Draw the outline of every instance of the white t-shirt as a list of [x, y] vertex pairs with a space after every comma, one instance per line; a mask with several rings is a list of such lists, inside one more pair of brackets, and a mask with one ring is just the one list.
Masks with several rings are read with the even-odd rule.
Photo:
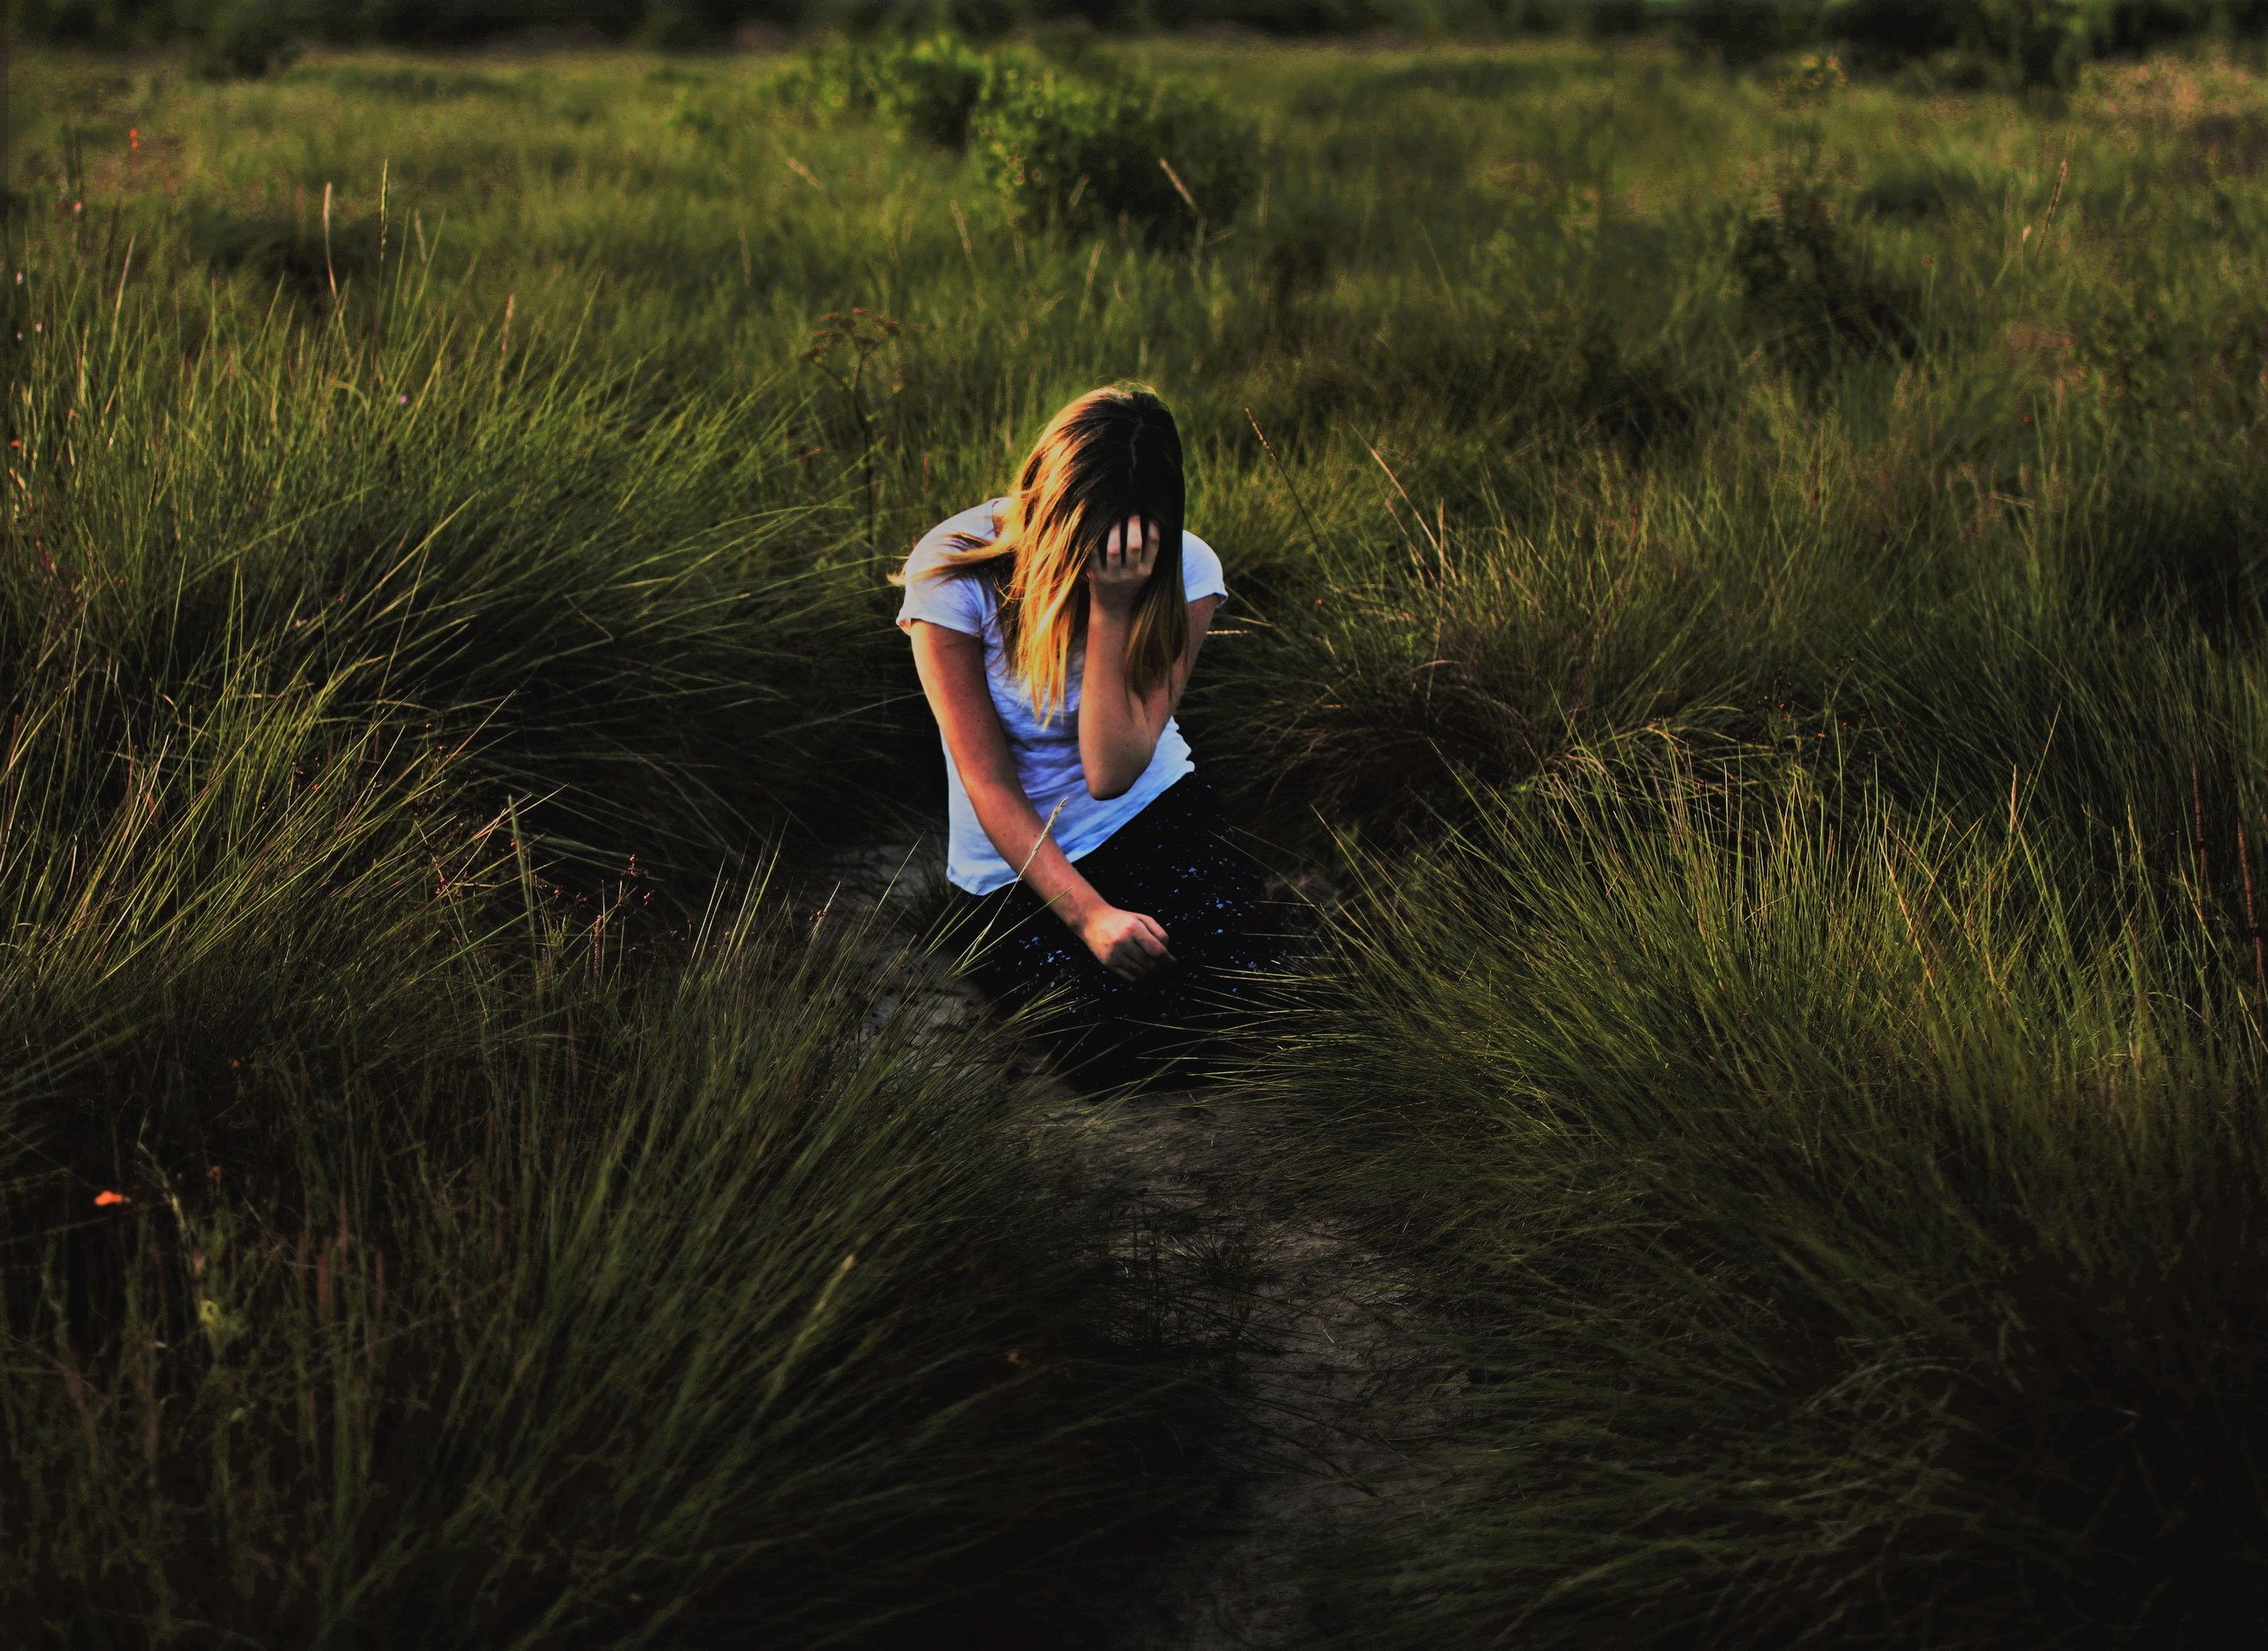
[[[990, 697], [1005, 730], [1020, 783], [1044, 824], [1053, 815], [1051, 836], [1073, 861], [1096, 848], [1194, 766], [1187, 742], [1171, 718], [1164, 725], [1147, 767], [1127, 792], [1106, 801], [1088, 795], [1080, 758], [1076, 720], [1084, 649], [1075, 648], [1068, 667], [1065, 703], [1044, 728], [1027, 688], [1012, 675], [1005, 657], [996, 596], [983, 575], [930, 577], [929, 572], [958, 536], [990, 541], [996, 532], [994, 511], [1007, 502], [998, 498], [951, 517], [924, 533], [909, 556], [897, 623], [904, 628], [920, 619], [982, 639]], [[948, 881], [967, 892], [982, 895], [1015, 881], [1018, 874], [998, 853], [980, 823], [948, 746], [946, 755], [949, 798]], [[1225, 595], [1219, 557], [1202, 540], [1184, 531], [1181, 555], [1187, 600]]]

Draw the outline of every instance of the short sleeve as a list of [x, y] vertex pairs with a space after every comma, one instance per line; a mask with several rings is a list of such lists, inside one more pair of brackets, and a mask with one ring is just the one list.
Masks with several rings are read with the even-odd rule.
[[944, 521], [923, 536], [909, 556], [903, 572], [903, 598], [896, 623], [908, 628], [914, 620], [925, 620], [968, 635], [983, 635], [986, 613], [985, 594], [977, 576], [939, 572], [945, 553], [958, 535], [987, 536], [990, 523], [990, 504]]
[[1184, 531], [1183, 537], [1182, 560], [1185, 600], [1193, 602], [1208, 596], [1225, 596], [1226, 591], [1221, 561], [1216, 552], [1194, 533]]

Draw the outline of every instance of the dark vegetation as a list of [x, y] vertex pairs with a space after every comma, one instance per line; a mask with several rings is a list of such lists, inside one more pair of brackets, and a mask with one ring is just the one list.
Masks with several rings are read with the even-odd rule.
[[1931, 35], [1891, 74], [1804, 48], [1746, 64], [1659, 38], [1281, 49], [1134, 36], [981, 43], [922, 33], [770, 57], [326, 55], [224, 86], [154, 63], [43, 54], [16, 110], [20, 282], [11, 286], [8, 558], [0, 572], [0, 990], [8, 1038], [1, 1598], [25, 1637], [308, 1643], [933, 1643], [949, 1619], [1010, 1643], [1079, 1643], [1121, 1581], [1098, 1554], [1198, 1484], [1221, 1349], [1126, 1207], [1050, 1156], [1013, 1039], [929, 1014], [935, 954], [786, 897], [819, 847], [889, 841], [932, 817], [936, 758], [881, 576], [921, 527], [990, 492], [1045, 414], [1095, 381], [1140, 375], [1179, 409], [1196, 469], [1192, 520], [1225, 553], [1231, 591], [1184, 720], [1281, 868], [1327, 873], [1320, 943], [1234, 1086], [1280, 1119], [1291, 1188], [1403, 1265], [1447, 1330], [1403, 1421], [1432, 1429], [1435, 1488], [1303, 1557], [1310, 1645], [2205, 1645], [2262, 1603], [2268, 1170], [2262, 1135], [2268, 508], [2268, 90], [2241, 44], [2071, 66], [2057, 97], [2014, 97], [2001, 48]]
[[1570, 35], [1605, 39], [1658, 35], [1699, 56], [1736, 66], [1759, 63], [1779, 52], [1839, 44], [1860, 65], [1879, 70], [1936, 61], [1942, 72], [2033, 88], [2068, 89], [2087, 60], [2131, 58], [2196, 38], [2235, 38], [2268, 32], [2268, 0], [23, 0], [19, 21], [33, 39], [113, 47], [190, 41], [208, 74], [268, 73], [306, 43], [450, 47], [516, 37], [623, 43], [686, 51], [817, 29], [915, 38], [941, 32], [982, 39], [1035, 29], [1073, 43], [1087, 33], [1134, 34], [1206, 27], [1290, 39], [1386, 33], [1473, 39]]

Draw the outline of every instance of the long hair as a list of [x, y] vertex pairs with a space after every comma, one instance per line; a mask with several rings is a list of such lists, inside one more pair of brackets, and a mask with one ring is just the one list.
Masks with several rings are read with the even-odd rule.
[[1153, 571], [1136, 598], [1126, 650], [1130, 686], [1141, 694], [1163, 681], [1188, 646], [1182, 552], [1185, 496], [1182, 446], [1175, 419], [1162, 401], [1146, 387], [1111, 385], [1084, 393], [1053, 416], [1025, 460], [990, 541], [965, 536], [948, 548], [932, 576], [990, 578], [998, 600], [1005, 656], [1012, 674], [1026, 686], [1044, 727], [1066, 703], [1070, 653], [1084, 638], [1088, 611], [1084, 576], [1090, 557], [1100, 550], [1112, 527], [1137, 515], [1157, 528], [1160, 549]]

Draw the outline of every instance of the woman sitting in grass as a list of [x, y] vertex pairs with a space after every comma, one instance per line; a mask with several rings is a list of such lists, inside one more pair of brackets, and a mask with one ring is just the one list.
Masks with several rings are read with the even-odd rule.
[[1068, 1050], [1091, 1078], [1123, 1079], [1153, 1071], [1166, 1050], [1220, 1015], [1227, 986], [1264, 965], [1255, 925], [1262, 889], [1256, 868], [1228, 841], [1226, 821], [1172, 717], [1224, 586], [1216, 552], [1184, 527], [1182, 442], [1169, 409], [1148, 390], [1100, 388], [1057, 413], [1022, 465], [1014, 493], [947, 518], [920, 539], [898, 579], [905, 592], [900, 615], [946, 750], [949, 788], [948, 880], [966, 895], [990, 936], [975, 970], [986, 994], [1012, 1006], [1057, 991]]

